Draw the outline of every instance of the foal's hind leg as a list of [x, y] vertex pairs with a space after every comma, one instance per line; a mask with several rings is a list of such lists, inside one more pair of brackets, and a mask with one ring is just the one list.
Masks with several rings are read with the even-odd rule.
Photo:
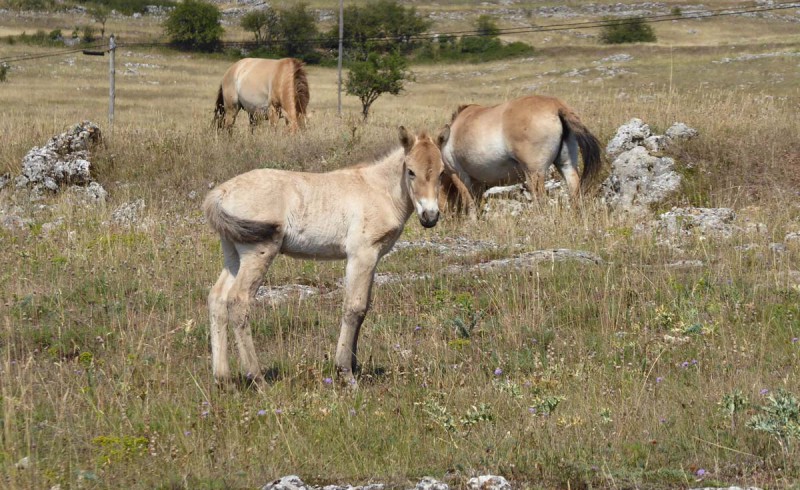
[[217, 281], [209, 293], [208, 302], [210, 317], [210, 334], [212, 357], [212, 369], [214, 377], [219, 383], [227, 383], [230, 378], [230, 370], [228, 362], [227, 341], [228, 314], [227, 301], [229, 291], [239, 270], [239, 257], [232, 243], [223, 238], [222, 245], [224, 256], [224, 267]]
[[240, 357], [240, 367], [248, 379], [259, 380], [262, 376], [253, 343], [250, 327], [247, 321], [247, 317], [250, 305], [271, 263], [279, 251], [280, 245], [274, 242], [249, 245], [237, 244], [236, 248], [240, 257], [240, 268], [227, 295], [227, 310], [229, 322], [233, 329]]

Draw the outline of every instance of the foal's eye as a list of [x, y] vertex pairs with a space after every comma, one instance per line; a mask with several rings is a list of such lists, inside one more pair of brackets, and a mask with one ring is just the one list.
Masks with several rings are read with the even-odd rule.
[[408, 176], [413, 179], [415, 177], [415, 173], [411, 170], [409, 168], [408, 172]]

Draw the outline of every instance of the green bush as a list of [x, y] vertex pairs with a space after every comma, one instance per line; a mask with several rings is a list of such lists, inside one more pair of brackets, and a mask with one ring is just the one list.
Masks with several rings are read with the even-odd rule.
[[308, 62], [318, 61], [318, 56], [314, 54], [317, 42], [318, 32], [313, 14], [307, 10], [307, 4], [303, 3], [299, 3], [293, 7], [283, 10], [279, 14], [279, 28], [281, 37], [283, 41], [280, 47], [283, 55], [302, 59]]
[[608, 44], [634, 43], [637, 42], [656, 42], [656, 37], [653, 28], [640, 17], [634, 18], [613, 20], [611, 19], [605, 19], [608, 23], [603, 29], [601, 33], [601, 39], [603, 43]]
[[10, 67], [7, 63], [0, 63], [0, 82], [6, 82], [7, 80], [7, 75], [9, 71]]
[[279, 36], [279, 26], [280, 18], [277, 12], [268, 6], [264, 9], [249, 12], [242, 17], [240, 21], [240, 26], [247, 31], [252, 32], [255, 37], [255, 42], [259, 44], [264, 43], [270, 44]]
[[163, 25], [172, 45], [185, 50], [210, 52], [217, 50], [220, 45], [220, 39], [224, 31], [220, 23], [221, 17], [219, 9], [213, 4], [200, 0], [185, 0], [171, 12]]
[[407, 71], [408, 64], [406, 59], [398, 53], [383, 54], [371, 53], [366, 61], [353, 63], [350, 67], [346, 82], [346, 88], [347, 94], [357, 96], [362, 104], [362, 116], [367, 119], [371, 105], [381, 94], [386, 93], [397, 95], [403, 90], [405, 81], [412, 79], [411, 73]]

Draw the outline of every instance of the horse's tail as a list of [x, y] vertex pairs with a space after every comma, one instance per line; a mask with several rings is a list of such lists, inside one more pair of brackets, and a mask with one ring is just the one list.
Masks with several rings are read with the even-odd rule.
[[225, 108], [224, 101], [222, 84], [220, 84], [217, 95], [214, 112], [214, 115], [212, 123], [214, 126], [215, 124], [218, 129], [222, 129], [225, 113]]
[[558, 109], [558, 114], [564, 129], [562, 139], [564, 140], [570, 136], [570, 134], [574, 136], [580, 150], [583, 159], [584, 165], [581, 177], [581, 189], [585, 192], [597, 175], [602, 167], [601, 146], [599, 141], [580, 120], [579, 118], [571, 109], [564, 105]]
[[307, 107], [310, 99], [310, 95], [307, 77], [303, 62], [299, 60], [292, 58], [292, 82], [294, 90], [294, 100], [295, 112], [298, 119], [298, 123], [301, 127], [305, 127], [305, 120], [307, 116]]
[[224, 239], [237, 243], [255, 243], [271, 240], [280, 230], [280, 225], [235, 217], [225, 211], [220, 203], [225, 194], [224, 189], [216, 188], [208, 193], [203, 204], [203, 211], [210, 226]]

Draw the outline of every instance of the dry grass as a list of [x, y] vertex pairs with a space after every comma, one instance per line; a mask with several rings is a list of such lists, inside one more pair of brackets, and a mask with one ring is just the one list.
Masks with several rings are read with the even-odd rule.
[[[773, 439], [743, 424], [766, 398], [761, 389], [800, 392], [798, 290], [791, 279], [800, 255], [796, 242], [776, 254], [768, 246], [800, 228], [800, 209], [797, 205], [798, 57], [786, 56], [722, 64], [712, 62], [744, 53], [797, 52], [797, 39], [772, 37], [790, 26], [753, 20], [710, 22], [697, 42], [663, 42], [653, 46], [596, 47], [590, 40], [554, 36], [533, 58], [480, 65], [414, 66], [417, 79], [402, 97], [380, 97], [368, 125], [360, 125], [358, 100], [345, 96], [345, 118], [336, 118], [336, 72], [312, 66], [309, 71], [312, 117], [309, 130], [297, 137], [263, 127], [251, 135], [240, 120], [231, 139], [210, 129], [214, 92], [229, 61], [162, 51], [119, 50], [116, 127], [106, 128], [107, 66], [103, 58], [73, 56], [15, 65], [0, 90], [0, 172], [17, 173], [25, 151], [83, 118], [102, 123], [108, 145], [94, 156], [98, 178], [111, 194], [105, 208], [77, 207], [64, 197], [48, 200], [26, 232], [0, 231], [3, 271], [0, 275], [0, 426], [0, 487], [21, 488], [254, 488], [280, 475], [295, 473], [314, 483], [384, 481], [400, 488], [428, 473], [459, 487], [475, 472], [502, 473], [520, 488], [668, 488], [734, 484], [790, 489], [800, 477], [796, 447], [784, 453]], [[461, 102], [492, 102], [532, 92], [553, 94], [565, 99], [604, 142], [628, 119], [639, 116], [660, 133], [677, 120], [699, 129], [701, 137], [673, 151], [687, 179], [686, 193], [669, 204], [733, 205], [742, 225], [764, 223], [728, 239], [689, 240], [680, 251], [659, 245], [657, 235], [632, 233], [638, 222], [590, 204], [580, 213], [554, 208], [507, 219], [470, 223], [450, 215], [433, 231], [410, 221], [403, 240], [440, 239], [457, 236], [497, 242], [498, 249], [461, 256], [424, 250], [398, 252], [381, 262], [379, 271], [432, 274], [432, 279], [380, 285], [361, 335], [362, 384], [356, 392], [328, 384], [341, 307], [339, 294], [257, 308], [252, 318], [259, 354], [275, 377], [263, 390], [218, 391], [211, 380], [205, 297], [221, 263], [217, 240], [202, 222], [199, 204], [209, 185], [259, 165], [323, 171], [370, 158], [395, 144], [396, 125], [436, 130]], [[445, 265], [468, 264], [543, 248], [576, 248], [602, 255], [605, 264], [548, 263], [529, 269], [460, 276], [443, 272]], [[299, 283], [334, 288], [344, 264], [277, 260], [267, 279], [269, 284]], [[131, 228], [107, 224], [115, 207], [140, 197], [147, 203], [142, 222]], [[603, 79], [594, 62], [621, 51], [633, 55], [625, 74]], [[718, 401], [740, 389], [753, 406], [732, 420], [721, 412]], [[675, 269], [666, 266], [680, 259], [702, 259], [703, 268]], [[480, 315], [469, 336], [456, 328]], [[0, 194], [0, 206], [8, 210], [13, 196], [6, 190]], [[60, 217], [63, 223], [47, 233], [40, 226]], [[31, 462], [26, 470], [15, 467], [24, 456]], [[33, 49], [14, 45], [9, 54]]]

